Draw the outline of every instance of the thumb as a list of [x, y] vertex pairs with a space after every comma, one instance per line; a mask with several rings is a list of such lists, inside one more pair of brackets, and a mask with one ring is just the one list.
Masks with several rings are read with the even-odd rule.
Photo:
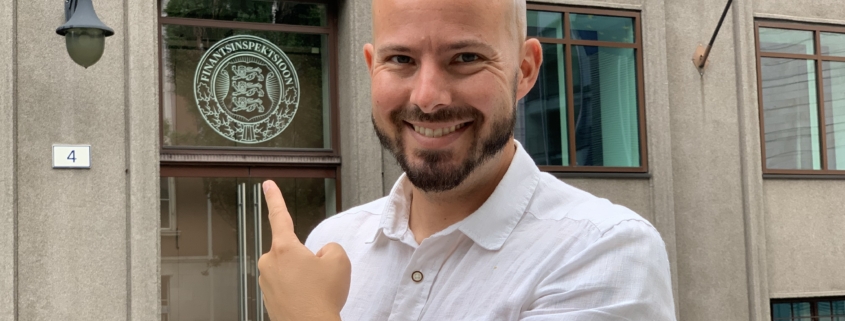
[[346, 264], [349, 264], [349, 260], [347, 255], [345, 251], [342, 246], [336, 243], [328, 243], [317, 252], [316, 255], [318, 258], [331, 260], [334, 261], [346, 262]]

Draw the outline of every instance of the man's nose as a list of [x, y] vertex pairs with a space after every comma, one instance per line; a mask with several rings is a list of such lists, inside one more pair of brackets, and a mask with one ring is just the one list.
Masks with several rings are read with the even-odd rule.
[[420, 65], [415, 76], [415, 84], [410, 99], [410, 103], [419, 107], [423, 112], [430, 113], [435, 111], [440, 108], [448, 106], [452, 103], [450, 95], [448, 74], [446, 70], [442, 67], [433, 62], [427, 62]]

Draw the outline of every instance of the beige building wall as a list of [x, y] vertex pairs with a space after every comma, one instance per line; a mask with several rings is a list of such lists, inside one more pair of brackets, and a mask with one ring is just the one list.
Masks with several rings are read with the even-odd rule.
[[[108, 39], [102, 60], [86, 70], [72, 63], [64, 49], [64, 40], [53, 32], [64, 21], [60, 0], [17, 0], [0, 3], [0, 163], [0, 258], [0, 320], [153, 320], [158, 319], [160, 262], [158, 227], [158, 35], [155, 0], [94, 1], [98, 16], [117, 33]], [[771, 18], [845, 25], [845, 7], [837, 0], [794, 1], [790, 0], [735, 1], [718, 37], [703, 76], [689, 60], [697, 45], [708, 42], [726, 1], [667, 0], [543, 0], [547, 3], [642, 11], [649, 175], [628, 177], [559, 175], [563, 181], [636, 210], [660, 230], [669, 251], [679, 320], [770, 320], [769, 299], [845, 294], [842, 268], [845, 264], [845, 184], [840, 180], [797, 180], [762, 178], [753, 19]], [[371, 126], [369, 78], [361, 57], [362, 46], [371, 38], [370, 0], [339, 0], [339, 100], [341, 133], [343, 208], [348, 208], [384, 196], [401, 172], [391, 156], [381, 150]], [[53, 170], [50, 166], [51, 145], [55, 143], [92, 144], [91, 170]]]

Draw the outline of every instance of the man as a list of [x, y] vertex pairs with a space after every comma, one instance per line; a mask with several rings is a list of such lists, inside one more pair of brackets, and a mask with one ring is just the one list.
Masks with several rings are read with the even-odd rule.
[[311, 233], [305, 247], [298, 242], [279, 190], [271, 181], [264, 183], [274, 236], [272, 249], [260, 259], [261, 285], [269, 313], [279, 320], [675, 320], [669, 266], [664, 244], [656, 230], [645, 220], [629, 210], [572, 187], [541, 171], [513, 137], [516, 102], [528, 93], [536, 81], [542, 59], [541, 45], [534, 39], [526, 39], [525, 0], [373, 0], [373, 43], [364, 46], [364, 56], [371, 76], [374, 126], [382, 145], [394, 155], [405, 172], [386, 197], [326, 219]]

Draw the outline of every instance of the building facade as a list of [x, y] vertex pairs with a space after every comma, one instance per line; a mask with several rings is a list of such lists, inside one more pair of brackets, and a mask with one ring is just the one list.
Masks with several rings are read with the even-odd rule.
[[[100, 61], [86, 70], [72, 62], [54, 29], [65, 21], [61, 2], [42, 0], [12, 1], [0, 4], [0, 211], [0, 320], [260, 320], [263, 315], [254, 262], [269, 245], [269, 226], [258, 183], [269, 178], [280, 184], [301, 239], [326, 216], [385, 195], [401, 172], [390, 154], [382, 150], [371, 127], [369, 77], [360, 52], [372, 34], [370, 0], [228, 1], [190, 0], [94, 1], [100, 19], [115, 30]], [[518, 104], [515, 135], [541, 168], [566, 182], [631, 208], [654, 224], [665, 240], [671, 265], [678, 320], [845, 320], [845, 70], [845, 7], [837, 0], [736, 0], [728, 12], [704, 69], [699, 70], [689, 60], [698, 47], [710, 40], [727, 1], [661, 0], [549, 0], [529, 2], [528, 33], [542, 42], [545, 62], [536, 87]], [[54, 169], [51, 162], [54, 144], [91, 145], [89, 169]]]

